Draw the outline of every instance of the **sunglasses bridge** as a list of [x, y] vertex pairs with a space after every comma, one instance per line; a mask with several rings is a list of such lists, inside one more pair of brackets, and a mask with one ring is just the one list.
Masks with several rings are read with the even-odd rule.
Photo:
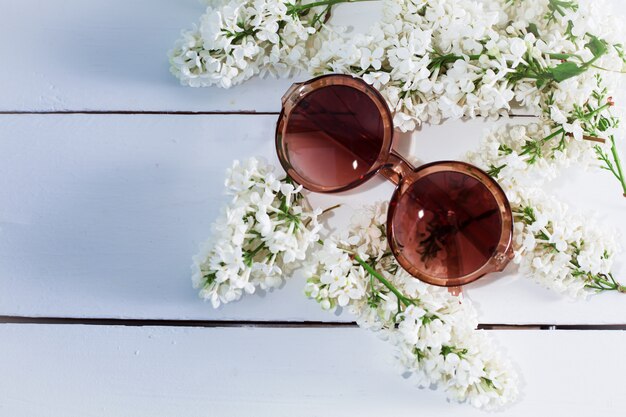
[[416, 169], [405, 159], [392, 149], [385, 163], [381, 168], [379, 172], [387, 179], [392, 182], [395, 186], [399, 186], [403, 179]]
[[444, 278], [421, 271], [403, 256], [394, 243], [391, 217], [392, 219], [396, 205], [391, 204], [387, 223], [387, 234], [392, 251], [399, 264], [415, 277], [430, 284], [444, 286], [453, 294], [459, 294], [462, 288], [457, 285], [463, 285], [473, 281], [490, 272], [502, 271], [513, 255], [512, 235], [513, 231], [511, 210], [505, 194], [495, 181], [484, 172], [477, 168], [468, 164], [452, 161], [440, 161], [415, 169], [407, 160], [392, 149], [393, 135], [392, 115], [384, 99], [373, 87], [354, 77], [334, 74], [319, 77], [306, 82], [293, 84], [282, 97], [282, 108], [277, 127], [277, 152], [285, 170], [297, 180], [299, 176], [287, 157], [285, 144], [286, 122], [303, 97], [325, 87], [336, 86], [348, 87], [367, 95], [377, 107], [381, 115], [385, 132], [380, 152], [371, 169], [360, 177], [347, 181], [345, 187], [329, 186], [318, 186], [307, 182], [306, 178], [299, 178], [300, 182], [308, 188], [321, 192], [335, 192], [353, 188], [365, 181], [376, 173], [380, 173], [397, 187], [396, 193], [402, 194], [414, 183], [424, 177], [439, 171], [454, 172], [474, 178], [490, 191], [498, 204], [502, 222], [500, 237], [494, 253], [481, 267], [459, 278]]

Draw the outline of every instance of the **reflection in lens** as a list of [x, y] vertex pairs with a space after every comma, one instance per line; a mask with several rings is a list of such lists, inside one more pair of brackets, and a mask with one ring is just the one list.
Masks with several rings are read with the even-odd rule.
[[384, 133], [383, 117], [376, 104], [367, 94], [349, 86], [334, 85], [321, 88], [310, 93], [297, 103], [287, 122], [283, 137], [289, 163], [297, 173], [309, 182], [317, 186], [337, 188], [348, 185], [364, 176], [376, 161], [383, 145]]
[[452, 171], [439, 171], [416, 180], [396, 201], [392, 222], [394, 243], [401, 255], [423, 274], [439, 278], [458, 278], [472, 273], [484, 266], [495, 252], [502, 233], [502, 221], [498, 204], [490, 190], [478, 180], [469, 175]]

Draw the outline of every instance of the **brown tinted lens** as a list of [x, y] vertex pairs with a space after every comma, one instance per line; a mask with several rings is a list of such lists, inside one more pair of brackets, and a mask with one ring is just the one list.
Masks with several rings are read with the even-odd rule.
[[424, 176], [416, 181], [394, 202], [395, 206], [392, 219], [393, 237], [396, 248], [409, 263], [423, 274], [438, 278], [458, 278], [475, 272], [487, 263], [496, 250], [502, 233], [502, 221], [498, 204], [489, 189], [474, 177], [461, 173], [450, 171], [441, 171]]
[[336, 85], [323, 87], [308, 94], [296, 104], [286, 124], [283, 136], [286, 158], [295, 171], [308, 182], [317, 186], [336, 188], [346, 186], [363, 178], [376, 161], [381, 151], [384, 137], [383, 116], [374, 101], [367, 94], [349, 86]]

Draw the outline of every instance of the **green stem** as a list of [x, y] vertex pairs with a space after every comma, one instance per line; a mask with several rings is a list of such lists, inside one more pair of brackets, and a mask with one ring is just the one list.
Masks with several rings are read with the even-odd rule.
[[323, 10], [317, 13], [316, 14], [310, 24], [312, 27], [316, 27], [321, 21], [322, 17], [328, 16], [332, 7], [332, 5], [327, 5]]
[[603, 162], [606, 165], [601, 168], [608, 170], [617, 180], [621, 182], [621, 178], [619, 174], [615, 170], [613, 164], [609, 158], [609, 157], [599, 146], [595, 146], [596, 153], [599, 160]]
[[[431, 60], [429, 65], [429, 69], [431, 72], [446, 65], [450, 64], [459, 60], [463, 60], [466, 58], [463, 56], [452, 54], [442, 54], [440, 51], [436, 50], [430, 54]], [[476, 54], [472, 55], [467, 55], [468, 59], [473, 61], [478, 59], [484, 54]]]
[[618, 177], [622, 187], [624, 197], [626, 197], [626, 179], [621, 165], [621, 161], [619, 155], [614, 137], [612, 136], [610, 137], [611, 143], [611, 151], [616, 169], [617, 169]]
[[259, 31], [252, 28], [241, 28], [244, 29], [240, 32], [233, 32], [225, 30], [223, 31], [225, 32], [227, 36], [232, 37], [232, 43], [236, 43], [240, 41], [242, 39], [248, 36], [254, 35]]
[[323, 210], [320, 214], [320, 216], [321, 216], [340, 207], [341, 207], [341, 204], [336, 204], [336, 205], [329, 207]]
[[596, 56], [595, 56], [590, 60], [583, 64], [586, 67], [593, 67], [595, 62], [603, 55], [598, 55]]
[[[589, 121], [590, 118], [599, 113], [612, 106], [610, 103], [607, 103], [589, 112], [582, 115], [581, 119], [586, 120], [584, 121]], [[542, 142], [545, 143], [556, 136], [560, 134], [564, 133], [564, 128], [561, 127], [547, 136], [542, 139]], [[626, 193], [626, 188], [625, 191]]]
[[564, 133], [564, 129], [562, 127], [554, 132], [542, 139], [543, 144], [544, 143], [548, 141], [558, 135]]
[[406, 297], [385, 278], [378, 272], [367, 263], [361, 259], [358, 255], [354, 255], [354, 258], [369, 274], [377, 279], [386, 287], [406, 306], [414, 305], [414, 302]]
[[588, 120], [593, 116], [612, 106], [613, 105], [609, 103], [605, 103], [605, 104], [588, 113], [587, 113], [582, 116], [586, 119], [584, 120]]
[[[329, 207], [323, 210], [318, 217], [320, 217], [329, 212], [341, 207], [341, 204], [336, 204], [336, 205]], [[307, 220], [304, 225], [307, 228], [311, 221], [311, 218], [307, 219]]]
[[256, 247], [253, 251], [249, 253], [250, 258], [254, 257], [265, 245], [265, 242], [263, 242]]
[[626, 294], [626, 286], [624, 286], [612, 278], [610, 279], [614, 282], [610, 282], [597, 276], [592, 278], [594, 284], [587, 284], [586, 287], [588, 288], [592, 288], [599, 291], [616, 291], [622, 294]]
[[[609, 275], [600, 274], [590, 277], [593, 282], [594, 283], [585, 285], [589, 288], [595, 289], [599, 291], [616, 291], [623, 294], [626, 293], [626, 287], [618, 282], [614, 279], [611, 273], [607, 274]], [[609, 279], [602, 278], [602, 276], [603, 276]]]
[[564, 60], [568, 59], [572, 57], [576, 58], [580, 61], [582, 62], [583, 60], [581, 56], [576, 54], [564, 53], [545, 53], [552, 59], [560, 59]]
[[297, 14], [303, 11], [308, 10], [315, 7], [322, 6], [327, 6], [331, 7], [336, 4], [343, 3], [347, 3], [367, 1], [375, 1], [373, 0], [322, 0], [310, 3], [298, 5], [294, 5], [288, 8], [288, 14]]
[[622, 74], [626, 74], [626, 71], [611, 70], [611, 69], [604, 68], [600, 66], [593, 64], [595, 65], [591, 65], [591, 67], [605, 71], [610, 72]]
[[597, 275], [594, 279], [595, 282], [603, 285], [608, 288], [612, 288], [613, 287], [617, 288], [617, 287], [616, 283], [615, 285], [608, 281], [598, 276]]

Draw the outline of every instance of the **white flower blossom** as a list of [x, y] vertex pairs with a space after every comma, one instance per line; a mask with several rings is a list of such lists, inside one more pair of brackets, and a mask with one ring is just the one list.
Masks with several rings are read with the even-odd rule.
[[257, 287], [265, 289], [278, 287], [292, 270], [305, 260], [309, 246], [318, 240], [318, 234], [321, 228], [317, 220], [319, 210], [310, 210], [301, 192], [302, 186], [296, 187], [286, 179], [280, 180], [274, 172], [274, 167], [259, 159], [251, 158], [243, 163], [235, 160], [226, 180], [227, 191], [232, 197], [231, 202], [224, 207], [219, 218], [215, 221], [211, 238], [201, 246], [200, 252], [193, 258], [192, 279], [194, 286], [200, 289], [200, 296], [212, 303], [213, 307], [239, 299], [245, 293], [254, 293]]
[[619, 290], [618, 284], [612, 278], [611, 269], [615, 256], [620, 251], [615, 232], [598, 226], [597, 220], [592, 217], [571, 212], [567, 206], [548, 196], [538, 189], [528, 189], [513, 210], [515, 215], [514, 232], [515, 262], [520, 265], [520, 272], [546, 287], [574, 298], [585, 298], [608, 284]]
[[[365, 33], [353, 33], [343, 28], [326, 25], [316, 18], [319, 8], [307, 9], [297, 15], [290, 11], [305, 5], [298, 0], [233, 0], [222, 2], [211, 2], [198, 27], [183, 34], [171, 55], [172, 71], [186, 84], [232, 86], [260, 73], [287, 76], [300, 70], [315, 74], [338, 72], [360, 76], [380, 91], [394, 113], [394, 125], [402, 131], [413, 130], [423, 122], [438, 123], [447, 118], [482, 117], [494, 118], [507, 114], [513, 99], [541, 115], [540, 128], [529, 144], [538, 144], [532, 152], [527, 149], [515, 149], [516, 153], [537, 173], [546, 168], [546, 177], [555, 177], [563, 166], [572, 164], [587, 165], [601, 155], [590, 144], [580, 144], [583, 138], [597, 135], [596, 125], [599, 120], [612, 120], [610, 110], [602, 107], [604, 103], [594, 99], [594, 109], [602, 109], [591, 124], [585, 121], [589, 100], [604, 89], [610, 93], [620, 89], [623, 52], [619, 48], [622, 26], [602, 1], [579, 0], [576, 8], [565, 3], [557, 13], [548, 0], [444, 0], [433, 2], [419, 0], [383, 0], [383, 17]], [[541, 84], [538, 80], [554, 77], [550, 70], [559, 66], [566, 56], [570, 65], [594, 58], [588, 34], [594, 34], [607, 49], [594, 64], [612, 71], [589, 68], [573, 77]], [[557, 129], [566, 134], [549, 141], [542, 141]], [[506, 133], [501, 137], [490, 138], [504, 143], [507, 139]], [[613, 131], [602, 131], [605, 140]], [[545, 73], [535, 76], [538, 67]], [[596, 77], [602, 71], [602, 81]], [[505, 189], [516, 185], [504, 184]]]
[[[431, 286], [415, 279], [397, 265], [387, 246], [385, 227], [387, 203], [381, 203], [355, 211], [349, 231], [343, 235], [325, 239], [323, 247], [314, 253], [305, 292], [327, 310], [343, 306], [356, 316], [359, 326], [376, 332], [384, 339], [394, 343], [402, 372], [411, 374], [419, 387], [439, 386], [454, 401], [468, 402], [476, 407], [488, 409], [498, 408], [515, 400], [517, 393], [517, 376], [508, 359], [501, 356], [485, 333], [474, 329], [478, 324], [476, 312], [469, 300], [453, 296], [444, 288]], [[374, 265], [378, 272], [399, 291], [402, 299], [365, 270], [355, 259], [355, 255]]]
[[309, 21], [313, 14], [310, 9], [303, 10], [301, 14], [295, 9], [303, 4], [299, 0], [228, 0], [224, 2], [210, 3], [200, 21], [199, 26], [183, 32], [170, 54], [170, 70], [179, 79], [182, 84], [194, 87], [215, 85], [226, 88], [239, 84], [253, 76], [269, 74], [281, 77], [290, 76], [307, 68], [307, 57], [306, 44], [309, 37], [317, 31]]
[[[540, 116], [534, 124], [501, 126], [487, 134], [479, 149], [469, 154], [467, 159], [496, 178], [506, 193], [514, 213], [514, 259], [523, 274], [553, 290], [579, 299], [608, 288], [626, 292], [611, 276], [611, 266], [619, 248], [614, 233], [600, 229], [594, 220], [575, 213], [537, 188], [556, 177], [563, 168], [575, 164], [580, 168], [598, 163], [610, 153], [611, 143], [598, 143], [619, 133], [611, 95], [620, 89], [620, 75], [625, 63], [621, 42], [623, 26], [601, 1], [560, 2], [557, 10], [550, 0], [383, 0], [383, 16], [368, 32], [356, 34], [321, 22], [319, 8], [299, 9], [307, 4], [299, 0], [229, 0], [210, 3], [198, 26], [182, 34], [170, 56], [171, 71], [186, 85], [231, 87], [257, 75], [289, 76], [301, 70], [316, 74], [343, 73], [359, 76], [379, 90], [393, 112], [394, 127], [408, 132], [422, 123], [479, 116], [493, 119], [508, 113], [514, 100]], [[482, 331], [476, 331], [476, 313], [469, 300], [454, 298], [444, 290], [418, 282], [398, 266], [388, 249], [385, 234], [385, 206], [377, 205], [355, 213], [349, 232], [325, 240], [323, 247], [311, 255], [305, 292], [326, 310], [344, 307], [355, 315], [360, 326], [377, 332], [397, 346], [397, 355], [404, 370], [413, 373], [419, 386], [439, 385], [452, 399], [491, 409], [512, 401], [517, 393], [515, 372]], [[301, 188], [276, 178], [270, 167], [254, 159], [232, 168], [226, 184], [234, 198], [214, 225], [214, 236], [194, 259], [193, 280], [201, 295], [216, 306], [239, 299], [243, 294], [280, 285], [284, 276], [305, 259], [308, 248], [319, 239], [318, 211], [312, 211], [302, 201]], [[397, 293], [371, 275], [356, 257], [376, 266]]]

